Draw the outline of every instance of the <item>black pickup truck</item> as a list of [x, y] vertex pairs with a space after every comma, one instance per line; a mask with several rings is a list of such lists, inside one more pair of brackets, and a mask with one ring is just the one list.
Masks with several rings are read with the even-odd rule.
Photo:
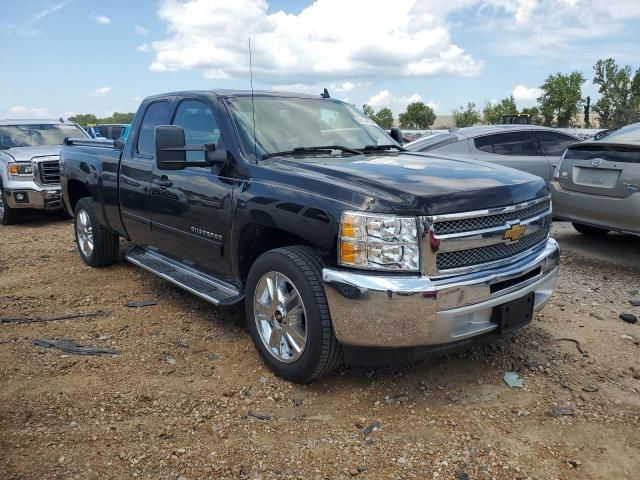
[[120, 236], [135, 244], [126, 254], [127, 260], [220, 307], [244, 302], [248, 329], [259, 353], [276, 374], [303, 383], [330, 372], [345, 359], [351, 361], [366, 353], [393, 360], [465, 345], [478, 338], [509, 332], [530, 322], [535, 311], [543, 307], [554, 291], [559, 263], [558, 243], [549, 238], [551, 203], [545, 181], [522, 172], [467, 159], [460, 160], [409, 152], [360, 112], [346, 103], [324, 96], [240, 91], [185, 91], [149, 97], [142, 102], [126, 142], [67, 138], [61, 153], [62, 189], [66, 208], [74, 213], [76, 238], [82, 259], [93, 268], [117, 262]]

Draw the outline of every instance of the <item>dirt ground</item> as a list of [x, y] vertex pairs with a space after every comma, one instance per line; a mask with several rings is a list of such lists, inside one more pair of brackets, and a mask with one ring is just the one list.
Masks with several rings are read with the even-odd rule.
[[[628, 479], [640, 477], [640, 378], [640, 335], [640, 324], [627, 324], [618, 317], [621, 312], [640, 314], [629, 300], [640, 300], [640, 238], [612, 234], [601, 240], [582, 237], [565, 224], [554, 225], [554, 233], [563, 247], [561, 276], [555, 297], [530, 326], [491, 345], [407, 366], [374, 370], [347, 368], [304, 387], [275, 378], [263, 365], [239, 321], [243, 313], [238, 309], [220, 310], [127, 263], [97, 270], [85, 266], [76, 251], [70, 221], [38, 214], [21, 225], [0, 228], [0, 317], [39, 316], [105, 310], [105, 316], [25, 324], [0, 323], [0, 478], [111, 478], [196, 479], [200, 478], [383, 479]], [[33, 339], [73, 339], [81, 344], [118, 349], [119, 355], [81, 356], [32, 345]], [[516, 371], [524, 381], [523, 389], [511, 389], [502, 381], [505, 371]], [[125, 305], [136, 300], [156, 300], [159, 305], [135, 309]]]

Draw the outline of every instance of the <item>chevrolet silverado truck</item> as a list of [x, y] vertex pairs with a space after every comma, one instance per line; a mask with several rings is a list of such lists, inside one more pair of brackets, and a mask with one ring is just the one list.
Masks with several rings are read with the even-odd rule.
[[19, 221], [22, 213], [26, 209], [55, 210], [62, 208], [59, 165], [59, 157], [60, 147], [65, 137], [87, 137], [84, 131], [73, 122], [36, 120], [2, 120], [0, 124], [0, 224], [5, 225], [13, 224]]
[[303, 383], [333, 371], [343, 360], [356, 362], [361, 354], [389, 359], [416, 358], [428, 352], [463, 347], [481, 338], [486, 340], [528, 324], [549, 299], [555, 287], [559, 265], [559, 248], [549, 236], [551, 202], [545, 180], [517, 170], [469, 159], [461, 160], [407, 152], [390, 136], [351, 105], [325, 96], [243, 91], [187, 91], [149, 97], [142, 102], [125, 143], [67, 139], [61, 153], [63, 199], [69, 211], [75, 212], [75, 233], [80, 255], [86, 264], [95, 268], [117, 262], [121, 236], [133, 244], [126, 254], [126, 260], [218, 306], [244, 303], [247, 327], [260, 356], [278, 376]]

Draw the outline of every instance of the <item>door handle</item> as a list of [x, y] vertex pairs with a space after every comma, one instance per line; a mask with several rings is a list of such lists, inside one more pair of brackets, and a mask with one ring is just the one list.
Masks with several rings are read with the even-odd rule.
[[158, 179], [154, 182], [159, 186], [165, 188], [170, 188], [173, 184], [174, 183], [170, 180], [168, 178], [165, 174]]

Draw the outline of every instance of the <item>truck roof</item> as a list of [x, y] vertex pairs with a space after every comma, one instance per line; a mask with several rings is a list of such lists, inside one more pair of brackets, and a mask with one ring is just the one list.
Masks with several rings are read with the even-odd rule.
[[[214, 90], [190, 90], [169, 92], [150, 96], [145, 98], [146, 100], [171, 96], [202, 95], [213, 95], [226, 98], [232, 97], [251, 96], [253, 91], [249, 90], [223, 89], [216, 89]], [[317, 95], [304, 93], [263, 90], [255, 90], [252, 95], [257, 96], [287, 97], [317, 99], [322, 99], [320, 91]], [[329, 99], [333, 101], [337, 99]]]

